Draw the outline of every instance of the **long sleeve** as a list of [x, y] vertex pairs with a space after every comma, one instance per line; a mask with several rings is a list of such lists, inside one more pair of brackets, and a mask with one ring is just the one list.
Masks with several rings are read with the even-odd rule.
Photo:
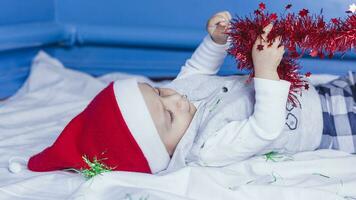
[[200, 152], [199, 158], [202, 165], [211, 166], [221, 166], [226, 165], [235, 161], [239, 161], [244, 160], [262, 151], [280, 136], [285, 123], [286, 112], [285, 110], [290, 84], [289, 82], [282, 80], [277, 81], [258, 78], [254, 78], [255, 90], [255, 102], [253, 114], [248, 118], [244, 120], [230, 122], [221, 129], [216, 132], [208, 138]]
[[209, 35], [207, 35], [202, 42], [198, 47], [193, 54], [191, 58], [186, 61], [184, 66], [182, 66], [181, 70], [176, 79], [184, 78], [191, 75], [198, 74], [202, 74], [211, 75], [216, 74], [219, 70], [222, 63], [223, 63], [226, 56], [226, 51], [229, 45], [228, 43], [223, 45], [218, 44], [213, 41]]

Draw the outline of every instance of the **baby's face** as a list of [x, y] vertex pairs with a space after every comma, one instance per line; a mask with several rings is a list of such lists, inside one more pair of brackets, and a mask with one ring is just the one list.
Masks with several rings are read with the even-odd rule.
[[144, 99], [158, 132], [169, 154], [172, 155], [174, 151], [176, 146], [184, 134], [188, 127], [196, 111], [195, 106], [184, 97], [178, 93], [174, 90], [166, 88], [155, 88], [145, 83], [139, 83], [140, 90], [143, 95]]

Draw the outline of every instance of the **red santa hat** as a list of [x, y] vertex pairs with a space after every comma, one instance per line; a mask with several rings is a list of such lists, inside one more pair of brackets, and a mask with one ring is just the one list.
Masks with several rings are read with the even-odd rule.
[[28, 163], [28, 168], [33, 171], [48, 171], [65, 169], [69, 168], [82, 169], [90, 168], [83, 160], [84, 155], [90, 160], [97, 158], [102, 163], [114, 170], [150, 173], [155, 173], [164, 170], [167, 166], [170, 160], [169, 155], [155, 127], [152, 119], [135, 79], [126, 79], [112, 83], [98, 94], [82, 112], [69, 122], [52, 146], [31, 157]]

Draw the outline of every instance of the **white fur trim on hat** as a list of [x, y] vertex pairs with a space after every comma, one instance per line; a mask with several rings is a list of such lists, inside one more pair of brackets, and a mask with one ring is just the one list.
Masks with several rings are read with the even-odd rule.
[[132, 135], [140, 147], [146, 158], [150, 167], [152, 173], [156, 173], [165, 169], [166, 169], [170, 160], [170, 157], [161, 139], [155, 126], [152, 118], [147, 107], [142, 94], [138, 86], [137, 80], [133, 78], [129, 79], [121, 80], [114, 82], [114, 91], [117, 102], [124, 119]]

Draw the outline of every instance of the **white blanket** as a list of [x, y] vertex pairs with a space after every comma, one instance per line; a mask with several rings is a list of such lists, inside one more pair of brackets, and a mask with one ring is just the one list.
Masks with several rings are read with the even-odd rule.
[[[300, 153], [295, 155], [278, 155], [272, 154], [265, 156], [257, 157], [222, 168], [204, 168], [191, 166], [166, 175], [156, 176], [147, 174], [123, 172], [112, 172], [97, 176], [87, 181], [79, 174], [61, 171], [42, 173], [31, 172], [26, 167], [27, 158], [51, 145], [69, 120], [81, 111], [97, 93], [110, 81], [133, 76], [119, 73], [111, 74], [98, 78], [94, 78], [83, 73], [67, 69], [58, 61], [49, 57], [44, 53], [40, 53], [34, 61], [29, 78], [18, 92], [8, 100], [0, 103], [0, 199], [41, 199], [45, 200], [58, 199], [102, 199], [106, 200], [118, 199], [139, 200], [168, 199], [172, 200], [189, 199], [220, 200], [286, 199], [290, 200], [297, 199], [356, 199], [356, 157], [342, 152], [327, 150]], [[22, 170], [17, 173], [12, 173], [8, 170], [9, 164], [21, 163]], [[315, 76], [314, 83], [324, 82], [336, 77], [335, 76]], [[137, 77], [143, 81], [151, 82], [144, 77]]]

